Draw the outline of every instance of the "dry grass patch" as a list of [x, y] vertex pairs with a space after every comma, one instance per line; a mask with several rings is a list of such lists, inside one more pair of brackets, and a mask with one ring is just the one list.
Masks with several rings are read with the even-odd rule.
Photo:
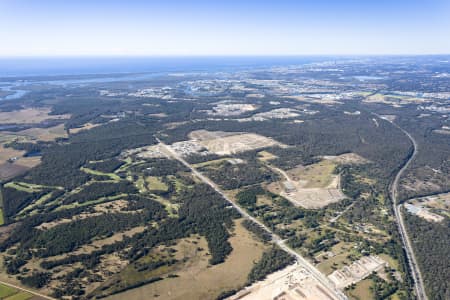
[[272, 160], [277, 158], [279, 157], [269, 152], [264, 150], [265, 151], [262, 151], [258, 152], [258, 159], [260, 159], [262, 161], [267, 161]]
[[74, 128], [70, 128], [69, 130], [69, 134], [75, 134], [79, 132], [84, 130], [88, 130], [101, 125], [101, 124], [86, 123], [80, 127]]
[[145, 178], [148, 188], [149, 191], [167, 191], [168, 189], [168, 188], [167, 184], [162, 181], [159, 177], [153, 176], [149, 176]]
[[29, 168], [32, 168], [40, 164], [41, 160], [41, 157], [37, 156], [32, 156], [34, 157], [23, 157], [19, 158], [16, 162], [16, 164]]
[[344, 242], [340, 242], [332, 247], [331, 251], [325, 255], [327, 256], [321, 256], [322, 261], [316, 266], [320, 271], [326, 275], [331, 274], [334, 270], [339, 269], [346, 265], [350, 265], [351, 261], [347, 256], [352, 253], [353, 245], [349, 243]]
[[18, 158], [22, 157], [25, 153], [25, 151], [16, 150], [10, 147], [5, 147], [2, 143], [0, 146], [0, 162], [7, 162], [9, 159], [14, 158]]
[[306, 166], [299, 166], [286, 172], [293, 181], [299, 181], [304, 182], [303, 187], [306, 188], [325, 188], [329, 186], [336, 177], [333, 172], [337, 164], [329, 160], [323, 160], [318, 163]]
[[28, 168], [17, 164], [7, 163], [2, 163], [4, 164], [0, 164], [0, 180], [7, 180], [15, 177], [26, 172]]
[[[241, 287], [246, 282], [248, 273], [249, 273], [255, 261], [259, 260], [266, 246], [255, 240], [249, 232], [241, 226], [241, 222], [237, 220], [233, 235], [230, 239], [233, 250], [224, 263], [218, 265], [210, 266], [208, 262], [209, 258], [207, 254], [207, 245], [204, 238], [199, 239], [196, 244], [182, 240], [176, 245], [177, 251], [176, 258], [186, 257], [187, 261], [178, 268], [170, 270], [166, 269], [164, 273], [155, 272], [151, 276], [158, 276], [162, 277], [169, 274], [176, 274], [178, 277], [169, 278], [109, 297], [109, 299], [215, 299], [221, 292]], [[199, 247], [206, 250], [199, 251]]]
[[369, 163], [370, 161], [355, 153], [347, 153], [336, 156], [323, 156], [322, 158], [326, 160], [330, 160], [339, 164], [362, 164]]
[[371, 288], [373, 285], [373, 281], [370, 279], [365, 279], [357, 283], [355, 289], [351, 290], [350, 289], [347, 293], [350, 299], [351, 300], [369, 300], [374, 299], [374, 296], [371, 290]]
[[[83, 212], [70, 218], [63, 218], [51, 221], [52, 222], [46, 222], [42, 223], [35, 228], [42, 230], [47, 230], [54, 227], [65, 223], [69, 223], [75, 221], [88, 218], [102, 215], [106, 213], [114, 213], [119, 212], [128, 205], [128, 201], [120, 199], [112, 201], [102, 203], [92, 206], [96, 212]], [[132, 211], [127, 213], [133, 213]]]
[[7, 112], [0, 112], [0, 123], [7, 123], [22, 124], [39, 123], [46, 120], [53, 119], [67, 119], [71, 116], [66, 114], [62, 115], [49, 115], [52, 109], [48, 108], [26, 108], [24, 109]]
[[66, 138], [67, 137], [67, 133], [64, 127], [64, 123], [59, 125], [47, 128], [31, 128], [21, 131], [17, 132], [18, 135], [23, 135], [28, 137], [34, 140], [47, 141], [52, 141], [58, 138], [62, 137]]

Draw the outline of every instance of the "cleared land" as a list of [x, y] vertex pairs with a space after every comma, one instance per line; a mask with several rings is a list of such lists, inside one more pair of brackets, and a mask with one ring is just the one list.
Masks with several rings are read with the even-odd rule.
[[258, 159], [260, 159], [262, 161], [267, 161], [278, 158], [277, 156], [267, 151], [261, 151], [259, 152], [258, 153]]
[[273, 300], [277, 299], [294, 300], [334, 300], [338, 298], [332, 294], [328, 293], [326, 288], [318, 281], [314, 279], [307, 270], [296, 264], [292, 266], [289, 266], [282, 270], [269, 275], [265, 280], [256, 283], [249, 287], [242, 290], [237, 294], [227, 299], [230, 300]]
[[39, 123], [46, 120], [53, 119], [66, 119], [70, 118], [70, 115], [49, 115], [52, 109], [48, 108], [26, 108], [14, 111], [6, 112], [0, 112], [0, 123], [10, 124], [11, 123], [18, 124], [22, 124]]
[[440, 215], [434, 213], [430, 211], [427, 207], [420, 205], [415, 205], [407, 203], [405, 203], [404, 206], [406, 210], [410, 213], [422, 218], [430, 222], [442, 222], [444, 219], [444, 217]]
[[34, 299], [42, 299], [42, 298], [35, 296], [30, 293], [18, 290], [18, 289], [2, 284], [0, 284], [0, 299], [5, 300], [27, 300], [34, 297]]
[[336, 285], [336, 287], [341, 289], [351, 285], [365, 278], [374, 272], [378, 271], [384, 268], [388, 264], [378, 256], [365, 256], [349, 265], [335, 271], [327, 277]]
[[67, 137], [67, 133], [64, 127], [64, 123], [59, 125], [47, 128], [32, 128], [17, 132], [17, 135], [20, 135], [28, 137], [34, 140], [47, 141], [51, 141], [57, 139], [55, 138], [63, 137]]
[[[214, 299], [222, 292], [229, 290], [238, 288], [245, 284], [248, 274], [253, 266], [253, 262], [259, 260], [266, 246], [255, 240], [251, 234], [237, 220], [233, 235], [230, 239], [233, 250], [224, 263], [218, 265], [210, 266], [208, 262], [209, 258], [206, 241], [202, 238], [198, 239], [188, 239], [179, 241], [175, 248], [177, 251], [176, 258], [181, 260], [186, 258], [186, 262], [181, 267], [175, 265], [174, 268], [158, 269], [147, 275], [165, 277], [170, 274], [175, 274], [179, 277], [173, 277], [169, 278], [115, 295], [111, 296], [108, 299]], [[130, 274], [122, 273], [130, 278], [138, 275], [134, 272], [129, 270]]]
[[326, 275], [328, 275], [339, 268], [341, 268], [351, 263], [349, 256], [350, 254], [354, 254], [358, 250], [355, 250], [352, 243], [340, 242], [333, 246], [330, 251], [328, 251], [325, 253], [321, 253], [320, 256], [316, 256], [316, 260], [320, 262], [317, 267], [320, 271]]
[[4, 164], [0, 164], [0, 180], [7, 180], [19, 175], [25, 173], [29, 168], [26, 167], [21, 165], [9, 163], [2, 163]]
[[87, 123], [83, 125], [83, 126], [75, 128], [70, 128], [69, 131], [70, 134], [75, 134], [79, 132], [84, 130], [88, 130], [101, 125], [102, 124], [99, 124]]
[[375, 298], [371, 289], [373, 288], [373, 281], [370, 279], [365, 279], [357, 283], [355, 288], [349, 292], [350, 299], [353, 300], [367, 300]]
[[268, 167], [283, 175], [284, 179], [280, 181], [272, 183], [267, 186], [269, 191], [282, 196], [289, 200], [294, 204], [306, 208], [320, 208], [332, 203], [338, 202], [346, 197], [340, 189], [340, 179], [339, 175], [333, 174], [336, 164], [328, 159], [308, 166], [300, 166], [290, 170], [284, 171], [272, 166]]
[[203, 131], [200, 134], [199, 131], [191, 133], [191, 137], [195, 136], [199, 139], [198, 143], [208, 149], [208, 151], [221, 155], [227, 155], [274, 146], [283, 146], [282, 144], [270, 138], [251, 133], [244, 133], [228, 135], [229, 133], [225, 135], [221, 132], [207, 132]]
[[444, 210], [450, 211], [450, 193], [441, 193], [443, 194], [438, 194], [431, 196], [422, 197], [413, 199], [408, 202], [410, 202], [415, 205], [420, 205], [428, 208], [440, 210]]
[[322, 158], [326, 160], [330, 160], [337, 163], [342, 164], [362, 164], [370, 162], [366, 159], [357, 154], [353, 153], [346, 153], [336, 156], [323, 156]]
[[[30, 168], [34, 167], [40, 163], [40, 157], [23, 157], [25, 151], [16, 150], [10, 147], [5, 147], [4, 144], [0, 144], [0, 180], [6, 180], [14, 177], [24, 173]], [[16, 136], [11, 135], [2, 133], [0, 138], [1, 138], [6, 142], [13, 140]]]

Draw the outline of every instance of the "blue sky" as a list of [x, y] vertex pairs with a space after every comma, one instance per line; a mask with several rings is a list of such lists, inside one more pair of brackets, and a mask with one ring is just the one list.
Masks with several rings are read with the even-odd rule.
[[366, 54], [450, 54], [450, 0], [368, 0], [262, 1], [237, 0], [219, 1], [182, 1], [178, 0], [152, 1], [124, 0], [0, 0], [0, 56], [53, 56], [140, 55], [283, 55]]

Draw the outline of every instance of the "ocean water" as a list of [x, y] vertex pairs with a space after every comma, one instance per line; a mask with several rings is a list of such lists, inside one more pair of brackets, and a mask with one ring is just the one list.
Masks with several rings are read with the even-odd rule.
[[298, 65], [328, 60], [326, 57], [247, 57], [80, 57], [0, 58], [0, 90], [11, 93], [0, 100], [7, 100], [18, 99], [28, 93], [27, 85], [38, 83], [48, 83], [54, 85], [83, 84], [129, 80], [140, 80], [175, 72], [223, 72], [244, 70], [277, 66]]
[[251, 57], [246, 57], [57, 57], [53, 58], [49, 57], [33, 58], [0, 58], [0, 78], [9, 77], [52, 76], [73, 75], [103, 74], [126, 73], [165, 72], [203, 72], [226, 71], [253, 68], [261, 68], [274, 66], [299, 65], [327, 60], [327, 57], [302, 57], [298, 56], [294, 57]]

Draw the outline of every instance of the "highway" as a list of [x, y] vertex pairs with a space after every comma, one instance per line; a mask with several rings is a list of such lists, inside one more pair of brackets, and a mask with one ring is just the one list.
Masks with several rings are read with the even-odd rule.
[[426, 300], [428, 299], [426, 295], [422, 277], [410, 240], [404, 222], [401, 211], [401, 206], [398, 202], [398, 187], [401, 176], [415, 158], [418, 152], [418, 146], [415, 140], [411, 135], [411, 134], [392, 121], [387, 120], [374, 113], [379, 118], [387, 121], [400, 130], [409, 138], [413, 145], [413, 153], [398, 172], [395, 177], [394, 181], [392, 183], [390, 191], [396, 222], [398, 226], [403, 245], [414, 282], [414, 287], [416, 294], [417, 300]]
[[258, 220], [249, 214], [243, 209], [229, 198], [215, 183], [192, 166], [170, 147], [162, 142], [157, 138], [159, 143], [166, 151], [169, 156], [177, 160], [190, 169], [193, 174], [202, 181], [210, 186], [228, 202], [245, 218], [257, 224], [272, 236], [272, 242], [276, 244], [285, 251], [296, 257], [298, 263], [310, 273], [312, 277], [322, 284], [328, 291], [331, 294], [337, 298], [343, 300], [348, 299], [343, 292], [337, 289], [332, 282], [309, 262], [285, 243], [278, 235], [273, 232], [266, 226]]

